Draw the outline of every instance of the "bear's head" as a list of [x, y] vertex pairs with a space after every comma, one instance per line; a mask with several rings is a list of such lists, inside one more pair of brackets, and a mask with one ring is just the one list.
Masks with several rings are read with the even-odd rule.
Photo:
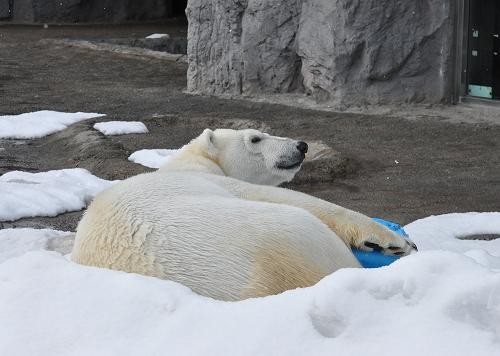
[[205, 129], [203, 133], [194, 141], [220, 168], [228, 176], [255, 184], [276, 185], [285, 182], [291, 181], [300, 168], [308, 148], [305, 142], [274, 136], [251, 129], [240, 130], [222, 129], [213, 130]]

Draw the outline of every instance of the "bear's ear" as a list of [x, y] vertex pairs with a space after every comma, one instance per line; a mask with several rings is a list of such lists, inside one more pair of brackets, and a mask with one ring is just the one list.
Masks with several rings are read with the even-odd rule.
[[215, 137], [215, 135], [213, 131], [207, 128], [203, 132], [200, 136], [199, 138], [200, 138], [204, 148], [205, 148], [207, 153], [212, 156], [216, 154]]

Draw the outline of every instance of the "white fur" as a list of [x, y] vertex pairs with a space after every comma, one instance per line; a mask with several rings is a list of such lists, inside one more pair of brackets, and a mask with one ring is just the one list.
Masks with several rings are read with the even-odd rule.
[[[180, 282], [200, 294], [223, 300], [235, 300], [278, 293], [288, 289], [312, 285], [325, 276], [342, 267], [359, 267], [358, 263], [347, 246], [364, 247], [363, 243], [370, 240], [384, 247], [397, 245], [407, 253], [407, 245], [401, 238], [362, 215], [308, 195], [286, 189], [268, 186], [291, 180], [300, 167], [289, 169], [277, 168], [300, 162], [301, 156], [297, 149], [297, 141], [271, 136], [255, 130], [220, 130], [212, 131], [207, 129], [183, 149], [158, 171], [132, 177], [99, 194], [92, 203], [78, 226], [72, 259], [78, 263], [144, 274]], [[254, 137], [260, 138], [261, 142], [251, 143]]]

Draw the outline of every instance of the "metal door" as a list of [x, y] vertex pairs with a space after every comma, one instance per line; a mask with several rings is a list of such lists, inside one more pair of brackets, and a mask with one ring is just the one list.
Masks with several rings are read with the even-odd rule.
[[471, 0], [469, 12], [469, 34], [468, 67], [468, 95], [487, 98], [500, 99], [500, 0]]

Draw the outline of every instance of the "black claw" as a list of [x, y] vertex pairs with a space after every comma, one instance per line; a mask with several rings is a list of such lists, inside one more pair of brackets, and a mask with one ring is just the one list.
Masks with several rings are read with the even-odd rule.
[[379, 245], [375, 243], [370, 242], [366, 242], [363, 244], [367, 247], [371, 248], [375, 251], [381, 251], [382, 249], [383, 248]]
[[413, 241], [406, 240], [406, 243], [414, 249], [418, 251], [418, 249], [415, 243], [411, 242]]
[[389, 246], [388, 249], [391, 250], [397, 250], [402, 249], [400, 247], [396, 246]]
[[402, 251], [398, 251], [400, 252], [394, 252], [394, 256], [395, 255], [399, 256], [404, 254], [404, 252]]

